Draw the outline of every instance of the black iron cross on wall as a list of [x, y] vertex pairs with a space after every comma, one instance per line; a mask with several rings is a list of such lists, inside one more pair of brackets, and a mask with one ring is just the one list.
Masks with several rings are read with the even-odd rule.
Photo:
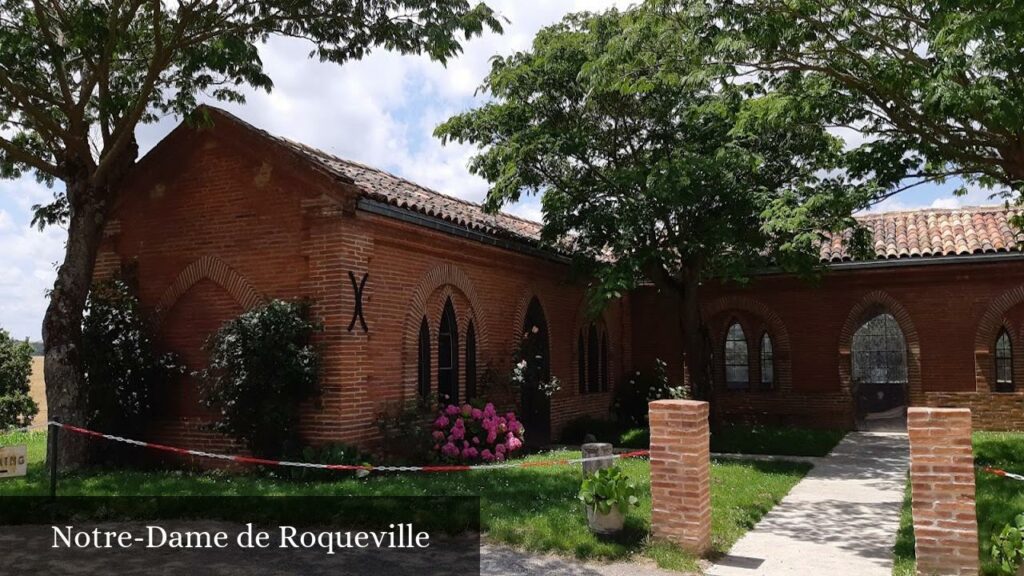
[[358, 320], [364, 332], [368, 332], [368, 328], [363, 313], [363, 294], [366, 283], [368, 279], [368, 273], [364, 273], [361, 280], [357, 282], [355, 274], [350, 270], [348, 273], [354, 293], [355, 304], [352, 319], [348, 327], [348, 331], [352, 332], [357, 321]]

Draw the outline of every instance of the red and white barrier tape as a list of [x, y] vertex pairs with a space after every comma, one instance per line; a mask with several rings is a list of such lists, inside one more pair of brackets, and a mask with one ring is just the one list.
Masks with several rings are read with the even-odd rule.
[[386, 466], [327, 464], [274, 460], [237, 455], [229, 455], [182, 448], [126, 438], [57, 422], [50, 422], [49, 424], [77, 434], [180, 455], [185, 455], [245, 464], [313, 469], [368, 472], [453, 472], [518, 468], [531, 468], [551, 466], [582, 464], [580, 463], [649, 456], [649, 450], [641, 450], [607, 456], [567, 459], [554, 459], [539, 461], [520, 461], [491, 464], [459, 465], [399, 466]]
[[1024, 475], [1009, 472], [1004, 470], [991, 467], [979, 467], [984, 471], [990, 474], [1015, 480], [1020, 481], [1024, 481]]

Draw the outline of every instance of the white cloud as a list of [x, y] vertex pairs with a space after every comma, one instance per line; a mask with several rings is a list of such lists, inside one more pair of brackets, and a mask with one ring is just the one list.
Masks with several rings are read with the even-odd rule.
[[57, 263], [62, 259], [65, 234], [63, 229], [55, 227], [42, 232], [28, 225], [31, 218], [30, 204], [48, 200], [51, 196], [50, 191], [32, 181], [0, 182], [0, 190], [14, 199], [3, 203], [4, 208], [0, 209], [0, 245], [4, 254], [0, 260], [0, 328], [6, 329], [17, 338], [30, 337], [34, 339], [39, 337], [41, 320], [47, 304], [46, 291], [52, 287]]
[[[308, 59], [309, 46], [299, 41], [276, 39], [260, 50], [265, 66], [276, 86], [272, 93], [250, 92], [246, 106], [224, 106], [256, 126], [354, 160], [381, 167], [438, 190], [475, 201], [484, 199], [487, 183], [465, 170], [473, 150], [466, 146], [443, 146], [431, 135], [436, 124], [481, 100], [475, 93], [488, 70], [490, 57], [527, 48], [536, 32], [571, 11], [584, 10], [599, 11], [611, 6], [626, 7], [632, 2], [620, 0], [553, 0], [537, 3], [497, 0], [488, 3], [508, 21], [505, 35], [489, 34], [466, 43], [464, 53], [444, 66], [424, 58], [377, 52], [360, 61], [340, 67]], [[53, 192], [27, 178], [16, 181], [0, 181], [0, 301], [0, 325], [19, 337], [39, 338], [42, 317], [46, 304], [45, 291], [52, 286], [56, 263], [62, 259], [65, 234], [59, 227], [40, 232], [30, 227], [31, 205], [49, 202]], [[178, 124], [174, 118], [166, 118], [154, 125], [140, 127], [138, 137], [144, 153]], [[534, 197], [508, 209], [512, 212], [533, 219], [540, 218], [539, 201]]]

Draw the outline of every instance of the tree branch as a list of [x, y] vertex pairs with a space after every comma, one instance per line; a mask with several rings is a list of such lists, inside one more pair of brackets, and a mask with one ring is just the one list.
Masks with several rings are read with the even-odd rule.
[[62, 171], [57, 166], [42, 159], [24, 150], [5, 138], [0, 137], [0, 148], [6, 155], [8, 160], [23, 164], [54, 178], [62, 179], [64, 175]]

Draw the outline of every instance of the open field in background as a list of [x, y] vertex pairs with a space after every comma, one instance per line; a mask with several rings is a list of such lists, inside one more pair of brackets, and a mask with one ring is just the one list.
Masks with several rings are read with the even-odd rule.
[[47, 410], [44, 379], [43, 372], [43, 362], [44, 358], [41, 356], [33, 356], [32, 360], [31, 389], [30, 393], [32, 398], [39, 406], [39, 412], [33, 421], [34, 424], [42, 423], [47, 421]]
[[[646, 460], [624, 460], [620, 466], [641, 486], [641, 505], [628, 514], [625, 533], [613, 540], [599, 539], [589, 532], [581, 503], [576, 499], [581, 477], [580, 466], [559, 466], [443, 474], [374, 475], [359, 480], [350, 473], [338, 473], [334, 480], [304, 481], [286, 479], [280, 470], [252, 469], [248, 473], [164, 471], [97, 469], [61, 477], [58, 490], [61, 495], [161, 495], [165, 496], [256, 495], [450, 495], [478, 495], [481, 499], [481, 524], [487, 539], [530, 551], [555, 552], [583, 559], [612, 560], [641, 556], [665, 568], [693, 572], [699, 569], [698, 559], [673, 546], [652, 542], [649, 537], [651, 508], [649, 466]], [[784, 462], [712, 461], [712, 556], [722, 554], [788, 493], [809, 469], [810, 465]], [[44, 465], [46, 433], [0, 435], [0, 445], [28, 443], [30, 464], [28, 477], [0, 482], [0, 496], [47, 494], [48, 483]], [[579, 457], [579, 451], [563, 451], [527, 457], [531, 459]]]

